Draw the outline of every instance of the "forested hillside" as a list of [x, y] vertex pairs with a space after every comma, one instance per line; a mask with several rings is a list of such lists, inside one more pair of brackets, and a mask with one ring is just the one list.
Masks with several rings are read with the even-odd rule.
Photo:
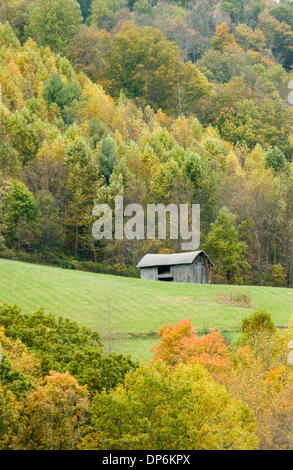
[[[292, 294], [293, 280], [293, 60], [293, 5], [292, 1], [245, 0], [0, 0], [0, 256], [1, 260], [0, 293], [0, 450], [110, 450], [113, 457], [116, 450], [164, 450], [214, 450], [293, 449], [293, 345]], [[123, 195], [125, 203], [201, 204], [201, 246], [214, 261], [212, 284], [245, 284], [249, 286], [169, 284], [106, 275], [138, 276], [135, 264], [144, 253], [171, 253], [180, 249], [180, 240], [95, 240], [92, 235], [93, 207], [98, 203], [114, 204], [114, 197]], [[137, 341], [136, 346], [120, 345], [117, 350], [151, 360], [139, 364], [127, 356], [112, 352], [114, 341]], [[11, 259], [102, 273], [98, 275], [10, 261]], [[150, 355], [142, 341], [152, 348]]]
[[135, 275], [133, 267], [143, 253], [178, 250], [177, 241], [115, 241], [106, 243], [94, 240], [91, 234], [93, 205], [98, 202], [113, 204], [114, 195], [123, 195], [126, 202], [149, 203], [201, 203], [201, 247], [206, 249], [215, 263], [213, 282], [280, 285], [292, 285], [293, 263], [293, 164], [292, 108], [287, 103], [293, 63], [293, 4], [288, 2], [277, 3], [264, 0], [184, 1], [54, 0], [4, 0], [0, 7], [0, 178], [1, 182], [0, 205], [0, 256], [57, 264], [68, 267]]

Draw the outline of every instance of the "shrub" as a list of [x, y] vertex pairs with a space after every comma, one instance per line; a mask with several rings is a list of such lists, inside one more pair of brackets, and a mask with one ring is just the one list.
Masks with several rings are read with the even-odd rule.
[[252, 298], [250, 294], [241, 289], [237, 290], [234, 290], [229, 292], [225, 295], [216, 297], [216, 300], [220, 301], [221, 303], [225, 303], [242, 307], [246, 307], [249, 308], [253, 306]]

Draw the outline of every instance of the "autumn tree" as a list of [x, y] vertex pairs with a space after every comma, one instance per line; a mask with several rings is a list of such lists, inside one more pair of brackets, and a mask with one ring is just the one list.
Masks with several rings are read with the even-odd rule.
[[[246, 179], [245, 183], [240, 184], [238, 191], [241, 196], [237, 198], [238, 202], [233, 208], [246, 223], [249, 231], [245, 237], [252, 262], [256, 267], [257, 282], [263, 282], [265, 264], [277, 264], [279, 260], [281, 246], [278, 240], [289, 235], [290, 231], [290, 226], [287, 222], [286, 209], [286, 186], [282, 184], [281, 178], [273, 173], [272, 169], [265, 169], [265, 165], [261, 161], [257, 163], [255, 158], [256, 168], [252, 171]], [[286, 254], [283, 259], [287, 259], [287, 249]], [[289, 245], [283, 245], [288, 247], [290, 252]], [[251, 165], [252, 159], [249, 164]]]
[[118, 0], [92, 0], [91, 9], [91, 16], [90, 18], [92, 23], [97, 25], [100, 29], [111, 29], [114, 25], [114, 14], [118, 11], [120, 6]]
[[283, 362], [271, 369], [267, 369], [267, 361], [263, 362], [261, 357], [256, 358], [249, 348], [243, 348], [238, 351], [235, 368], [230, 371], [226, 385], [229, 391], [236, 397], [248, 405], [253, 412], [256, 420], [256, 431], [259, 441], [259, 448], [263, 450], [283, 450], [292, 448], [293, 437], [292, 420], [293, 413], [292, 400], [292, 374]]
[[10, 450], [14, 448], [17, 440], [18, 433], [20, 429], [20, 417], [19, 413], [20, 409], [20, 405], [17, 401], [14, 395], [11, 391], [5, 389], [0, 382], [0, 450]]
[[229, 351], [222, 336], [217, 331], [213, 329], [208, 334], [201, 336], [193, 329], [191, 320], [181, 320], [178, 324], [174, 325], [171, 324], [163, 326], [159, 331], [160, 341], [153, 347], [154, 355], [154, 359], [160, 359], [170, 366], [174, 366], [179, 363], [199, 363], [208, 369], [211, 373], [216, 374], [223, 371], [228, 368], [230, 364]]
[[229, 26], [225, 23], [222, 24], [216, 27], [216, 29], [212, 42], [212, 47], [216, 50], [224, 51], [225, 47], [232, 45], [234, 41], [234, 37], [231, 33], [230, 35], [230, 30]]
[[246, 50], [248, 49], [252, 49], [257, 51], [261, 51], [265, 46], [265, 36], [261, 30], [259, 29], [252, 30], [250, 27], [244, 24], [240, 24], [236, 29], [234, 35], [236, 39], [238, 44]]
[[[75, 256], [77, 256], [80, 244], [80, 238], [86, 237], [88, 230], [92, 223], [91, 215], [97, 196], [97, 192], [99, 185], [99, 177], [98, 168], [94, 161], [93, 156], [87, 144], [82, 139], [78, 139], [69, 146], [65, 163], [67, 170], [67, 180], [68, 202], [66, 225], [74, 233], [69, 233], [69, 237], [73, 236], [74, 242], [74, 250]], [[85, 249], [91, 249], [85, 240]]]
[[148, 27], [137, 27], [132, 23], [128, 23], [122, 27], [121, 31], [114, 36], [112, 48], [110, 52], [107, 73], [108, 78], [112, 80], [111, 90], [116, 97], [122, 88], [130, 98], [139, 97], [143, 103], [147, 103], [157, 108], [161, 107], [172, 112], [184, 112], [185, 108], [182, 106], [185, 100], [188, 104], [192, 99], [196, 101], [198, 97], [205, 96], [210, 90], [206, 79], [192, 64], [181, 64], [178, 47], [173, 43], [168, 41], [159, 30]]
[[76, 380], [68, 373], [61, 374], [51, 370], [50, 375], [46, 377], [44, 384], [37, 387], [35, 391], [31, 392], [25, 400], [24, 409], [24, 416], [26, 421], [26, 425], [23, 433], [22, 442], [26, 449], [69, 450], [75, 449], [79, 440], [83, 434], [89, 421], [89, 395], [86, 386], [80, 386]]
[[32, 3], [30, 7], [29, 22], [28, 31], [39, 44], [43, 46], [50, 46], [53, 51], [63, 52], [65, 47], [78, 31], [82, 18], [79, 3], [75, 0], [54, 0], [54, 3], [50, 0], [40, 0], [36, 3]]
[[[82, 71], [94, 81], [101, 83], [105, 80], [105, 71], [107, 63], [107, 56], [109, 52], [111, 44], [110, 34], [104, 30], [99, 29], [94, 25], [89, 26], [91, 27], [82, 26], [71, 42], [68, 45], [66, 51], [68, 57], [75, 67], [76, 71]], [[109, 86], [107, 82], [105, 82], [105, 86]]]
[[274, 337], [276, 330], [273, 322], [269, 313], [264, 310], [260, 310], [255, 312], [250, 316], [243, 319], [242, 324], [241, 331], [241, 335], [239, 339], [240, 344], [244, 344], [248, 345], [255, 354], [256, 358], [260, 354], [269, 354], [268, 348], [270, 342]]
[[228, 394], [224, 387], [215, 382], [204, 368], [198, 364], [179, 364], [173, 370], [161, 361], [155, 361], [146, 365], [142, 364], [137, 371], [126, 377], [125, 385], [117, 388], [108, 394], [103, 393], [95, 397], [92, 407], [92, 419], [95, 429], [102, 432], [101, 448], [108, 449], [148, 450], [155, 449], [192, 449], [197, 450], [218, 449], [255, 449], [257, 445], [254, 420], [248, 408]]
[[284, 287], [286, 283], [286, 277], [283, 266], [279, 264], [278, 265], [274, 265], [272, 268], [271, 277], [271, 282], [273, 286], [278, 287]]

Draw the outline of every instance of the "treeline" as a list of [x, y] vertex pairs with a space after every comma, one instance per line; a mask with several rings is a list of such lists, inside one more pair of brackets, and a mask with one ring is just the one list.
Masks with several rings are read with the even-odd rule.
[[180, 248], [175, 241], [95, 241], [92, 236], [92, 209], [97, 202], [113, 204], [115, 195], [123, 195], [126, 203], [201, 203], [201, 247], [206, 249], [215, 263], [213, 282], [264, 284], [284, 286], [292, 285], [293, 261], [293, 166], [292, 109], [287, 106], [288, 85], [292, 77], [292, 3], [232, 0], [225, 2], [126, 2], [97, 0], [80, 2], [73, 0], [7, 1], [0, 8], [0, 190], [0, 256], [57, 264], [66, 267], [135, 275], [133, 267], [145, 252], [171, 252]]
[[215, 330], [199, 338], [190, 321], [184, 320], [176, 325], [166, 325], [159, 331], [160, 339], [153, 349], [153, 358], [146, 364], [136, 364], [121, 355], [103, 355], [99, 335], [70, 321], [39, 312], [30, 315], [24, 314], [15, 306], [0, 305], [0, 343], [1, 347], [0, 380], [0, 449], [68, 450], [79, 449], [157, 449], [168, 450], [193, 449], [197, 450], [218, 449], [244, 450], [253, 449], [291, 449], [293, 442], [292, 371], [286, 363], [288, 342], [292, 334], [291, 328], [281, 334], [277, 332], [268, 314], [263, 311], [256, 312], [243, 321], [240, 339], [233, 348], [225, 343], [224, 338]]

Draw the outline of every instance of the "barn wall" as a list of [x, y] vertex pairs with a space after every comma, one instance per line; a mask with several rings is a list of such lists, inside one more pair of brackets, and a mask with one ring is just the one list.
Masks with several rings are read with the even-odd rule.
[[184, 282], [186, 283], [193, 282], [192, 272], [191, 265], [183, 264], [181, 265], [177, 265], [171, 266], [171, 274], [173, 277], [173, 281], [176, 282]]
[[140, 271], [140, 275], [141, 279], [153, 280], [157, 280], [157, 267], [148, 267], [144, 268], [141, 268]]
[[191, 265], [193, 282], [196, 283], [200, 283], [204, 284], [208, 282], [208, 278], [206, 270], [206, 266], [205, 266], [204, 262], [200, 263], [194, 264]]
[[197, 259], [195, 262], [189, 265], [179, 265], [171, 266], [171, 273], [173, 277], [174, 282], [197, 283], [207, 283], [208, 281], [207, 277], [206, 268], [204, 262], [199, 262]]
[[[170, 266], [170, 273], [173, 278], [173, 282], [196, 283], [201, 283], [203, 284], [208, 283], [208, 275], [204, 261], [204, 257], [198, 257], [193, 264], [188, 264], [176, 265]], [[158, 267], [146, 267], [140, 269], [140, 275], [141, 279], [152, 280], [158, 280]]]

